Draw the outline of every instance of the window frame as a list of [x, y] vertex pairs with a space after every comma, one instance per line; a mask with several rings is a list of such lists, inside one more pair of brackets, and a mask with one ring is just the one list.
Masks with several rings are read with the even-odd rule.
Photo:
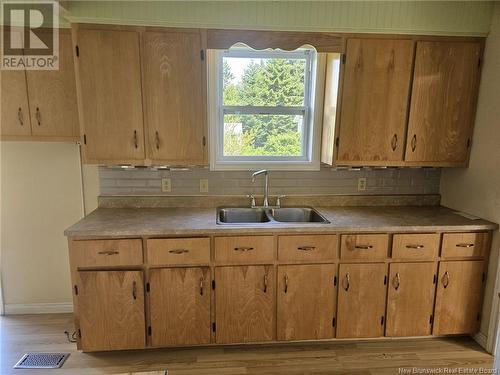
[[[247, 48], [234, 48], [230, 50], [207, 50], [208, 102], [210, 153], [210, 170], [249, 170], [259, 168], [265, 168], [271, 170], [320, 170], [320, 137], [322, 117], [322, 103], [324, 84], [324, 71], [325, 59], [313, 49], [302, 49], [293, 51], [269, 50], [251, 50]], [[223, 102], [223, 57], [270, 58], [306, 58], [306, 68], [304, 102], [304, 106], [225, 106]], [[298, 156], [223, 156], [224, 136], [224, 114], [264, 114], [303, 115], [302, 155]]]

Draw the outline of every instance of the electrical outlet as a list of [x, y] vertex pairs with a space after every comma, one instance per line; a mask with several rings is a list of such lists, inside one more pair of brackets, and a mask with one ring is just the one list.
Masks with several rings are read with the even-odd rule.
[[171, 192], [171, 179], [169, 178], [162, 178], [161, 182], [162, 192]]
[[367, 183], [366, 178], [358, 178], [358, 191], [365, 191], [366, 189], [366, 185]]
[[208, 193], [209, 191], [209, 183], [208, 179], [201, 179], [199, 180], [200, 184], [200, 193]]

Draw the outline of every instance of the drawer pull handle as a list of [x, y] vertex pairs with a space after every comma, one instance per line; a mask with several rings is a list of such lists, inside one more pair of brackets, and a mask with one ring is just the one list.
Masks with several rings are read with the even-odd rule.
[[118, 251], [114, 250], [111, 250], [107, 251], [99, 251], [98, 254], [101, 255], [118, 255], [119, 253]]
[[316, 247], [314, 246], [301, 246], [297, 248], [297, 250], [302, 251], [312, 251], [316, 249]]
[[23, 108], [19, 107], [18, 112], [18, 119], [21, 126], [25, 125], [24, 124], [23, 118], [22, 109]]
[[413, 245], [409, 244], [411, 245], [406, 245], [406, 248], [411, 249], [420, 249], [424, 248], [424, 245]]
[[345, 286], [344, 287], [345, 291], [348, 291], [350, 287], [350, 278], [349, 273], [346, 273], [345, 280], [344, 278], [345, 282]]
[[160, 148], [160, 142], [159, 133], [157, 130], [155, 133], [155, 141], [156, 149], [159, 150]]
[[138, 299], [137, 298], [137, 285], [136, 281], [133, 281], [132, 288], [132, 295], [134, 300]]
[[263, 288], [264, 293], [267, 293], [268, 281], [268, 276], [266, 273], [264, 276], [264, 290]]
[[443, 276], [442, 281], [443, 287], [446, 289], [449, 284], [449, 275], [448, 271], [446, 271]]
[[455, 245], [457, 246], [455, 247], [468, 248], [474, 247], [474, 243], [460, 243]]
[[187, 253], [190, 251], [187, 249], [173, 249], [175, 250], [170, 250], [169, 253], [176, 254], [180, 254]]
[[400, 285], [400, 274], [398, 273], [396, 273], [394, 281], [394, 289], [397, 290], [398, 290], [398, 289]]
[[138, 146], [138, 137], [137, 130], [134, 130], [134, 146], [137, 150]]
[[395, 135], [392, 137], [391, 143], [391, 147], [393, 151], [395, 151], [397, 147], [398, 143], [398, 139], [397, 134], [393, 134]]
[[284, 278], [285, 285], [284, 289], [284, 293], [286, 294], [288, 290], [288, 277], [285, 273]]
[[371, 249], [374, 247], [371, 245], [355, 245], [355, 248], [357, 249], [368, 250], [366, 249]]
[[38, 107], [36, 109], [36, 114], [35, 114], [38, 125], [39, 126], [41, 126], [41, 113]]
[[235, 246], [234, 251], [240, 251], [245, 252], [254, 250], [254, 248], [252, 247], [236, 247]]
[[200, 279], [200, 295], [203, 296], [203, 291], [204, 293], [203, 289], [204, 279], [202, 276]]
[[416, 134], [414, 134], [411, 141], [411, 148], [412, 152], [415, 152], [417, 145], [417, 138]]

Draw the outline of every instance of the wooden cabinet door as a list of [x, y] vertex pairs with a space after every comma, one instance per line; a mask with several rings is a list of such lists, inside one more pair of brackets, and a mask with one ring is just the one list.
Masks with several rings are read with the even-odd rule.
[[31, 130], [30, 115], [28, 102], [25, 71], [13, 71], [3, 70], [0, 73], [1, 89], [1, 137], [16, 136], [25, 136], [27, 137], [31, 135]]
[[57, 137], [75, 139], [79, 138], [78, 114], [74, 68], [72, 42], [69, 30], [60, 30], [59, 35], [59, 70], [29, 70], [26, 72], [31, 116], [31, 122], [33, 125], [33, 135], [43, 137]]
[[417, 43], [407, 142], [405, 160], [413, 162], [429, 162], [457, 164], [466, 164], [468, 157], [468, 149], [474, 120], [479, 78], [479, 62], [481, 50], [480, 44], [476, 42], [453, 42], [423, 41]]
[[479, 321], [483, 289], [483, 279], [484, 265], [483, 261], [448, 261], [444, 262], [440, 262], [438, 282], [436, 296], [435, 316], [433, 334], [469, 334], [477, 332], [479, 325]]
[[387, 265], [382, 263], [375, 263], [373, 264], [341, 264], [339, 271], [339, 286], [338, 301], [337, 324], [337, 338], [362, 338], [383, 336], [385, 315], [387, 283]]
[[216, 324], [216, 343], [237, 343], [270, 341], [275, 339], [275, 281], [274, 266], [241, 266], [219, 267], [215, 268]]
[[287, 265], [278, 267], [277, 329], [277, 340], [289, 340], [326, 339], [335, 337], [334, 330], [336, 307], [336, 264], [318, 264], [316, 265]]
[[338, 164], [349, 164], [378, 165], [389, 165], [393, 162], [399, 162], [403, 161], [404, 145], [413, 56], [414, 54], [413, 41], [409, 40], [374, 39], [348, 39], [347, 45], [341, 109], [337, 160]]
[[210, 287], [211, 281], [209, 268], [174, 268], [154, 269], [150, 271], [150, 294], [151, 336], [152, 346], [170, 346], [183, 345], [206, 344], [210, 343], [211, 332], [210, 327]]
[[96, 351], [145, 348], [144, 285], [142, 271], [80, 271], [78, 275], [78, 293], [77, 297], [81, 338], [81, 346], [84, 351]]
[[437, 264], [433, 262], [427, 262], [423, 263], [390, 263], [390, 269], [387, 308], [386, 336], [423, 336], [431, 334], [432, 324], [432, 316], [434, 304], [435, 284], [437, 268]]
[[81, 115], [83, 131], [87, 143], [83, 146], [85, 163], [132, 163], [143, 162], [145, 157], [144, 144], [139, 41], [139, 33], [133, 31], [80, 29], [77, 33], [77, 43], [80, 55], [76, 59], [79, 73], [78, 82], [81, 99]]
[[147, 141], [148, 157], [157, 162], [175, 164], [204, 164], [205, 160], [206, 128], [205, 117], [205, 105], [202, 80], [205, 65], [201, 58], [201, 38], [199, 30], [191, 31], [167, 32], [144, 32], [143, 37], [142, 58], [144, 97], [144, 116], [147, 129]]

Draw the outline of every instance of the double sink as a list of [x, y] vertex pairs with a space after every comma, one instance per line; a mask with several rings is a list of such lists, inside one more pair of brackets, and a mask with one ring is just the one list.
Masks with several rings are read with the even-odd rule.
[[313, 208], [307, 207], [266, 208], [256, 207], [258, 208], [229, 207], [225, 208], [218, 208], [217, 213], [217, 224], [245, 224], [268, 223], [276, 224], [277, 223], [310, 223], [327, 224], [330, 222]]

